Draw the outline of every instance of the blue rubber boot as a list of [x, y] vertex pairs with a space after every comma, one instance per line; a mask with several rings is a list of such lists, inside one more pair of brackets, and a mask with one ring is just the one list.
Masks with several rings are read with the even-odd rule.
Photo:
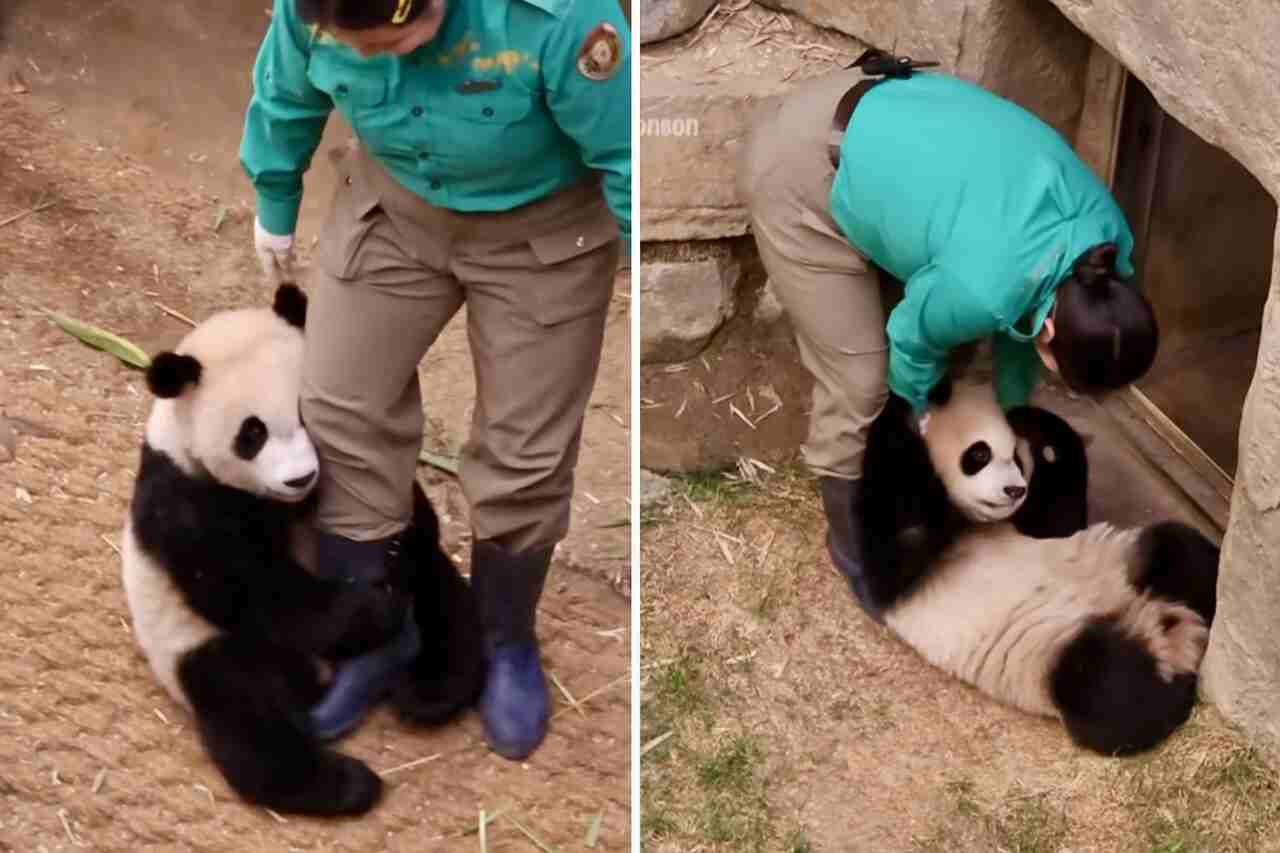
[[877, 621], [882, 621], [882, 615], [873, 603], [867, 586], [864, 549], [860, 523], [862, 491], [860, 478], [851, 480], [825, 476], [819, 478], [824, 508], [828, 523], [826, 543], [834, 567], [846, 579], [855, 600], [866, 613]]
[[[313, 735], [324, 741], [336, 739], [354, 730], [369, 712], [388, 694], [402, 672], [418, 656], [422, 640], [411, 608], [403, 632], [387, 645], [359, 656], [336, 662], [334, 676], [326, 694], [309, 712]], [[350, 583], [386, 583], [396, 568], [394, 564], [400, 557], [401, 535], [370, 541], [355, 541], [322, 531], [319, 535], [316, 573], [322, 577], [340, 579]]]
[[475, 541], [472, 552], [471, 581], [481, 609], [489, 667], [480, 703], [481, 720], [486, 741], [494, 752], [510, 760], [522, 760], [532, 753], [545, 738], [550, 718], [550, 699], [535, 632], [536, 610], [549, 568], [553, 547], [513, 555], [490, 541]]

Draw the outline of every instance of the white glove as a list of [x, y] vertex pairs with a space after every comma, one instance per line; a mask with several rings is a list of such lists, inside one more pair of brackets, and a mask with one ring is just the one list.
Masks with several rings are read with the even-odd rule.
[[276, 235], [266, 231], [255, 216], [255, 227], [254, 232], [256, 253], [265, 276], [272, 285], [295, 282], [295, 268], [294, 239], [293, 235]]

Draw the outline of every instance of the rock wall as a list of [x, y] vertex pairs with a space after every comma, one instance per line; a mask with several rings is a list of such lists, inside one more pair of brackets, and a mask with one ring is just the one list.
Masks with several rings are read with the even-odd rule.
[[795, 12], [814, 22], [841, 31], [871, 45], [917, 58], [939, 61], [944, 68], [1026, 106], [1069, 137], [1073, 137], [1083, 95], [1083, 83], [1090, 45], [1089, 40], [1046, 0], [872, 0], [863, 3], [846, 0], [760, 0], [766, 5]]

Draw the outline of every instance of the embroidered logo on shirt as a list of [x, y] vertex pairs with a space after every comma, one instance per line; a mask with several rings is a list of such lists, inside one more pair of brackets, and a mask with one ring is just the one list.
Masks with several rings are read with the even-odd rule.
[[588, 79], [599, 81], [607, 80], [615, 74], [622, 60], [622, 41], [616, 29], [608, 23], [601, 23], [588, 34], [578, 52], [577, 67], [580, 73]]

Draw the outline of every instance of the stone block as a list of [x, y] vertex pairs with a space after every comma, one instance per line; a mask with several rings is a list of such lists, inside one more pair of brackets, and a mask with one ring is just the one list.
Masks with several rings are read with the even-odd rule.
[[735, 187], [738, 152], [751, 117], [774, 95], [784, 90], [785, 84], [766, 80], [736, 81], [710, 87], [657, 77], [643, 82], [640, 111], [641, 234], [646, 241], [717, 239], [747, 234], [748, 218]]
[[703, 19], [714, 4], [716, 0], [642, 0], [640, 7], [641, 21], [639, 27], [641, 44], [648, 44], [670, 38], [685, 33], [695, 26]]
[[1031, 110], [1068, 137], [1073, 138], [1081, 108], [1091, 41], [1050, 3], [1021, 0], [874, 0], [852, 3], [842, 0], [762, 0], [763, 5], [797, 13], [813, 23], [843, 32], [876, 47], [919, 59], [939, 61], [943, 70], [983, 86]]
[[692, 358], [702, 351], [713, 335], [736, 310], [736, 296], [740, 267], [725, 253], [698, 260], [642, 263], [640, 277], [641, 342], [640, 357], [643, 364], [681, 361]]
[[784, 307], [778, 298], [772, 284], [772, 280], [768, 278], [758, 294], [756, 305], [751, 318], [755, 324], [765, 328], [770, 327], [782, 320], [786, 316]]

